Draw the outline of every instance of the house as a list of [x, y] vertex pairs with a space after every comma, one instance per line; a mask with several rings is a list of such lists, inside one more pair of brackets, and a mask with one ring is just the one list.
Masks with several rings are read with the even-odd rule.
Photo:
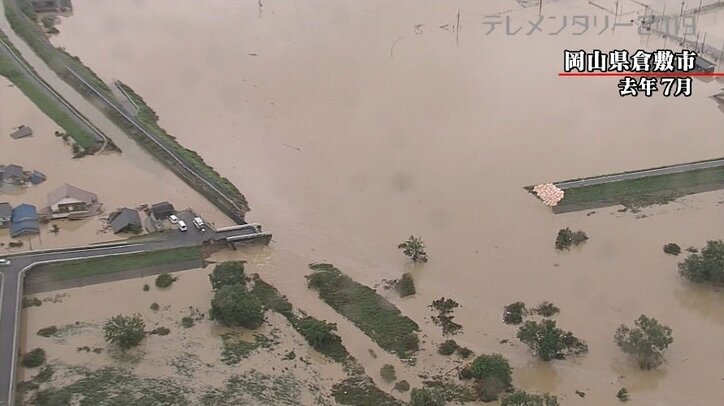
[[25, 183], [25, 173], [22, 166], [11, 164], [3, 167], [3, 179], [4, 183], [19, 184]]
[[173, 205], [166, 201], [151, 205], [151, 210], [154, 216], [158, 220], [162, 220], [175, 213], [175, 209]]
[[16, 139], [24, 138], [32, 135], [33, 134], [32, 129], [26, 126], [22, 125], [21, 125], [16, 131], [10, 134], [11, 138]]
[[63, 218], [68, 217], [74, 214], [79, 214], [88, 213], [92, 206], [98, 205], [98, 198], [96, 194], [86, 191], [72, 185], [65, 184], [48, 194], [47, 199], [53, 218]]
[[142, 230], [142, 225], [138, 211], [127, 208], [122, 208], [109, 216], [110, 224], [114, 234], [122, 232], [129, 232], [140, 233]]
[[37, 185], [45, 181], [47, 178], [44, 174], [36, 170], [35, 170], [31, 173], [30, 177], [30, 181], [33, 185]]
[[12, 207], [8, 202], [0, 203], [0, 229], [3, 228], [9, 227], [11, 221], [12, 211]]
[[10, 233], [13, 238], [24, 235], [35, 234], [39, 234], [39, 223], [37, 213], [35, 206], [24, 204], [23, 204], [13, 209], [11, 217], [11, 228]]

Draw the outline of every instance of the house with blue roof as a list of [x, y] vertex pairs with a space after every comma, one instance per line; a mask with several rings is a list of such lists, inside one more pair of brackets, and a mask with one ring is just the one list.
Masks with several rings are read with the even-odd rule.
[[20, 236], [26, 235], [39, 234], [39, 222], [36, 207], [28, 204], [21, 204], [13, 209], [11, 218], [10, 233], [13, 238]]

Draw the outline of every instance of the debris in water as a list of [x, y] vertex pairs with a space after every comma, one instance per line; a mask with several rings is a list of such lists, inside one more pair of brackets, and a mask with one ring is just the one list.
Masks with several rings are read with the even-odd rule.
[[564, 191], [551, 183], [544, 184], [538, 185], [533, 188], [533, 192], [547, 205], [552, 207], [562, 200], [564, 196]]

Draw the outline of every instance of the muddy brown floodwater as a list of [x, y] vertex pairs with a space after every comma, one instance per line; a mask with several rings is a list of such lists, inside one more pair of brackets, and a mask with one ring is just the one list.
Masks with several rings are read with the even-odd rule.
[[[119, 78], [139, 92], [158, 113], [163, 127], [230, 179], [248, 196], [253, 212], [248, 216], [274, 233], [274, 242], [264, 255], [253, 257], [259, 272], [298, 305], [318, 317], [338, 321], [345, 343], [370, 371], [376, 371], [389, 357], [372, 358], [367, 351], [374, 344], [304, 288], [308, 262], [332, 261], [356, 280], [372, 286], [384, 278], [395, 278], [410, 267], [394, 246], [412, 233], [425, 238], [431, 262], [412, 270], [419, 293], [409, 301], [391, 297], [404, 313], [420, 323], [429, 343], [442, 340], [438, 328], [430, 325], [428, 303], [443, 295], [461, 303], [455, 317], [465, 328], [458, 341], [478, 352], [501, 352], [512, 360], [516, 385], [526, 390], [554, 392], [568, 404], [611, 405], [619, 387], [629, 387], [634, 405], [711, 405], [724, 398], [724, 295], [687, 284], [676, 275], [676, 258], [661, 253], [666, 241], [694, 247], [722, 237], [724, 192], [705, 193], [633, 214], [607, 208], [588, 216], [585, 212], [555, 215], [521, 188], [525, 185], [717, 157], [724, 153], [723, 116], [709, 96], [719, 91], [722, 83], [696, 80], [691, 98], [619, 98], [616, 78], [558, 78], [564, 49], [638, 49], [644, 42], [633, 27], [620, 26], [600, 34], [604, 11], [584, 2], [562, 1], [543, 5], [547, 17], [539, 34], [524, 35], [538, 17], [536, 8], [521, 9], [516, 1], [392, 1], [264, 1], [261, 13], [256, 2], [207, 1], [127, 2], [76, 0], [74, 16], [63, 20], [53, 41], [84, 61], [106, 80]], [[536, 362], [524, 346], [498, 343], [503, 338], [515, 343], [515, 329], [501, 323], [502, 306], [520, 299], [531, 305], [548, 299], [562, 308], [558, 323], [588, 341], [591, 353], [577, 361]], [[675, 331], [665, 366], [656, 372], [640, 372], [615, 346], [611, 337], [620, 323], [629, 323], [643, 313], [661, 320]], [[571, 252], [557, 253], [552, 246], [558, 228], [585, 229], [591, 240]], [[575, 15], [599, 16], [596, 31], [575, 37], [571, 28], [550, 36]], [[410, 376], [440, 362], [428, 350]], [[507, 10], [489, 35], [486, 15]], [[648, 48], [663, 47], [663, 40], [648, 37]], [[631, 18], [635, 18], [636, 2], [623, 3]], [[459, 9], [461, 30], [453, 32]], [[574, 390], [587, 392], [584, 400], [575, 395]], [[598, 1], [611, 9], [614, 1]]]

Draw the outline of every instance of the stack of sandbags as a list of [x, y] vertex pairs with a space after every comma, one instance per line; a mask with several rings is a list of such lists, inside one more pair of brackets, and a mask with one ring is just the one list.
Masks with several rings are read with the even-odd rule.
[[533, 188], [533, 192], [547, 205], [552, 207], [557, 205], [564, 197], [564, 191], [551, 183], [537, 185]]

